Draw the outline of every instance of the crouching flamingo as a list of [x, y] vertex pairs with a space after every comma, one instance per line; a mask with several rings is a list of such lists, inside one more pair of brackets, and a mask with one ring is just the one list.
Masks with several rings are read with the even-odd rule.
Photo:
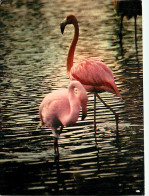
[[102, 103], [112, 111], [115, 116], [116, 122], [116, 128], [118, 131], [118, 116], [116, 112], [108, 105], [104, 102], [104, 100], [97, 94], [106, 91], [115, 94], [120, 97], [121, 97], [116, 85], [114, 79], [112, 72], [106, 65], [97, 58], [94, 58], [84, 59], [77, 64], [73, 65], [73, 61], [74, 55], [75, 50], [79, 35], [79, 29], [78, 22], [75, 16], [73, 15], [68, 15], [64, 21], [60, 24], [61, 32], [63, 35], [66, 25], [71, 24], [74, 26], [74, 36], [71, 44], [69, 50], [67, 58], [67, 71], [68, 75], [71, 80], [76, 80], [80, 81], [88, 92], [90, 92], [94, 93], [94, 128], [96, 132], [96, 96], [100, 99]]
[[[72, 81], [68, 87], [68, 89], [65, 89], [65, 88], [54, 91], [53, 92], [46, 95], [40, 105], [39, 110], [41, 125], [45, 126], [52, 129], [52, 133], [54, 134], [54, 147], [55, 153], [58, 153], [58, 138], [59, 138], [64, 126], [68, 126], [75, 123], [78, 119], [80, 111], [80, 108], [82, 108], [82, 121], [87, 115], [87, 107], [88, 97], [86, 91], [82, 85], [79, 81]], [[77, 89], [77, 93], [75, 93], [75, 88]], [[60, 129], [57, 128], [61, 127], [60, 128]]]

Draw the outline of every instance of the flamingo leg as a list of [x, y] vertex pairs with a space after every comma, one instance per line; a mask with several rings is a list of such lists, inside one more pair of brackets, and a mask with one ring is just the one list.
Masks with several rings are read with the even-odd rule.
[[136, 19], [137, 21], [137, 16], [134, 16], [135, 24], [135, 43], [137, 40], [137, 24]]
[[[56, 137], [54, 137], [54, 151], [56, 155], [59, 155], [58, 142], [58, 138]], [[64, 127], [63, 125], [62, 125], [59, 131], [59, 136], [61, 134]]]
[[96, 134], [96, 93], [94, 93], [94, 130]]
[[119, 34], [120, 40], [122, 43], [122, 35], [123, 23], [123, 17], [125, 16], [121, 15], [121, 19], [120, 28], [120, 33]]
[[58, 147], [58, 138], [54, 137], [54, 151], [57, 156], [59, 154]]
[[111, 112], [115, 115], [116, 125], [116, 130], [118, 133], [118, 114], [106, 103], [105, 102], [97, 93], [96, 95], [100, 100], [107, 108], [111, 110]]
[[59, 131], [59, 134], [61, 134], [64, 127], [63, 125], [62, 125]]
[[[136, 53], [136, 57], [138, 63], [138, 52], [137, 39], [137, 24], [136, 19], [137, 21], [137, 16], [134, 16], [135, 24], [135, 43]], [[138, 65], [138, 67], [139, 67], [139, 66]]]

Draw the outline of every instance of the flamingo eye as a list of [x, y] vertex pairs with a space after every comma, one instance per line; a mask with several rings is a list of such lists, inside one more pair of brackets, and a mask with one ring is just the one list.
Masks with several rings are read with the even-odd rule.
[[71, 19], [69, 19], [71, 18], [67, 19], [67, 24], [71, 24]]
[[75, 93], [76, 95], [77, 93], [77, 89], [76, 87], [74, 91]]

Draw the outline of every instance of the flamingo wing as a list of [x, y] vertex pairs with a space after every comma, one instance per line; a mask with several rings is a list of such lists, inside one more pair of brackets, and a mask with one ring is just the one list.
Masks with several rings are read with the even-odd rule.
[[89, 58], [91, 59], [86, 59], [82, 60], [79, 64], [74, 65], [71, 69], [69, 76], [71, 80], [77, 80], [81, 82], [83, 84], [87, 91], [92, 92], [96, 91], [99, 92], [107, 91], [118, 95], [119, 97], [120, 95], [116, 86], [112, 72], [103, 62], [98, 59], [94, 58]]
[[62, 116], [66, 116], [70, 109], [69, 107], [68, 94], [68, 90], [66, 89], [60, 89], [62, 90], [57, 90], [53, 92], [46, 95], [40, 105], [39, 110], [40, 118], [43, 123], [44, 121], [45, 126], [50, 127], [57, 127], [61, 125], [62, 124], [61, 117]]

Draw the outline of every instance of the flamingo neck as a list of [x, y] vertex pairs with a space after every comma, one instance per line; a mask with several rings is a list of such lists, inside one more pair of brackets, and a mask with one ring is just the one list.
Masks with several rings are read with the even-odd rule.
[[75, 50], [79, 35], [79, 29], [78, 22], [76, 21], [73, 23], [74, 27], [75, 30], [73, 39], [69, 49], [67, 60], [67, 73], [69, 74], [70, 71], [72, 66], [73, 66], [73, 64], [74, 54]]
[[63, 116], [63, 120], [62, 123], [64, 126], [68, 126], [76, 122], [79, 116], [80, 110], [80, 104], [78, 99], [75, 93], [73, 88], [68, 90], [70, 91], [67, 93], [69, 93], [68, 97], [69, 95], [69, 100], [70, 108], [69, 113], [65, 116]]
[[[87, 110], [87, 104], [88, 98], [86, 92], [86, 91], [82, 85], [77, 81], [72, 81], [74, 82], [70, 84], [68, 88], [68, 94], [69, 98], [70, 110], [68, 115], [64, 117], [63, 125], [66, 126], [67, 126], [76, 122], [79, 116], [80, 111], [80, 107], [82, 107], [82, 111], [85, 116], [86, 116]], [[77, 88], [77, 95], [75, 92], [75, 88]]]

